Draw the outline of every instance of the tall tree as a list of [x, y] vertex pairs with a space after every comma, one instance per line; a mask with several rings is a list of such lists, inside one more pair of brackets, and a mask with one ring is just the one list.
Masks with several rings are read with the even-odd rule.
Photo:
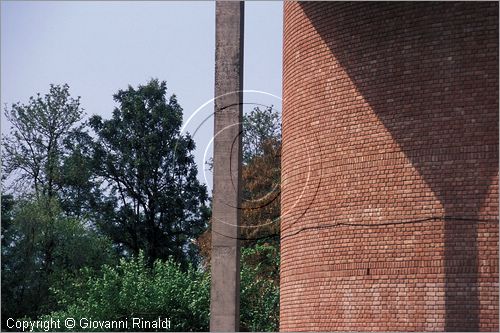
[[[54, 303], [49, 296], [49, 288], [65, 274], [72, 274], [84, 266], [98, 268], [103, 263], [110, 263], [113, 259], [111, 243], [89, 226], [89, 221], [76, 218], [82, 210], [83, 202], [94, 194], [88, 191], [92, 186], [89, 182], [89, 165], [81, 162], [91, 160], [89, 154], [82, 147], [88, 146], [90, 136], [84, 132], [82, 122], [83, 110], [80, 106], [80, 98], [70, 98], [68, 85], [51, 85], [48, 93], [42, 97], [39, 93], [26, 104], [18, 102], [4, 110], [11, 125], [10, 135], [3, 137], [2, 161], [3, 165], [2, 184], [3, 190], [7, 188], [12, 194], [2, 194], [2, 309], [2, 316], [5, 320], [10, 317], [36, 316], [45, 311], [53, 309]], [[74, 195], [79, 192], [86, 195]], [[82, 157], [77, 161], [76, 156]]]
[[94, 150], [94, 156], [98, 174], [106, 186], [114, 208], [109, 220], [101, 226], [113, 240], [127, 251], [136, 254], [143, 248], [150, 264], [157, 258], [165, 258], [172, 256], [177, 260], [183, 262], [196, 259], [196, 248], [193, 241], [205, 229], [208, 215], [206, 187], [197, 180], [197, 169], [192, 153], [195, 148], [194, 142], [189, 135], [180, 133], [182, 122], [182, 110], [175, 96], [166, 97], [166, 83], [153, 79], [145, 85], [139, 85], [137, 89], [130, 86], [125, 90], [119, 90], [114, 99], [118, 104], [110, 120], [104, 120], [98, 116], [90, 118], [90, 124], [97, 135], [97, 140]]
[[242, 223], [244, 227], [242, 231], [243, 238], [247, 239], [243, 245], [255, 244], [256, 240], [263, 239], [278, 246], [279, 232], [281, 165], [281, 121], [279, 113], [272, 107], [262, 108], [257, 107], [243, 117], [243, 123], [244, 132], [243, 139], [243, 160], [242, 177], [243, 181], [242, 192], [243, 196], [242, 209]]
[[[256, 107], [250, 112], [243, 115], [243, 135], [242, 139], [243, 145], [242, 190], [242, 199], [241, 234], [243, 246], [252, 246], [258, 243], [266, 243], [275, 247], [277, 256], [279, 251], [280, 190], [281, 172], [281, 121], [279, 113], [272, 107], [262, 108]], [[210, 260], [211, 235], [209, 230], [197, 239], [204, 258]], [[271, 270], [275, 271], [279, 268], [272, 266]]]
[[[279, 292], [280, 234], [279, 224], [280, 210], [281, 155], [281, 118], [274, 108], [270, 107], [265, 109], [255, 108], [243, 116], [243, 138], [242, 194], [241, 235], [242, 239], [241, 278], [241, 294], [242, 306], [240, 314], [241, 327], [254, 331], [260, 330], [269, 331], [279, 329]], [[211, 246], [211, 232], [209, 228], [197, 240], [206, 263], [210, 262]]]
[[71, 132], [64, 141], [64, 147], [67, 153], [62, 158], [59, 171], [60, 175], [58, 181], [59, 185], [59, 199], [62, 210], [69, 216], [82, 218], [88, 221], [94, 222], [99, 219], [104, 219], [110, 203], [106, 203], [101, 186], [100, 181], [94, 171], [93, 158], [93, 138], [86, 131], [86, 127], [80, 130]]
[[11, 177], [12, 185], [17, 186], [16, 189], [28, 192], [31, 187], [37, 196], [44, 195], [50, 198], [56, 197], [59, 186], [61, 163], [64, 152], [64, 141], [72, 132], [81, 130], [79, 123], [83, 116], [83, 110], [80, 106], [80, 97], [74, 98], [70, 97], [69, 86], [65, 85], [50, 85], [49, 93], [42, 96], [38, 93], [36, 97], [30, 97], [29, 102], [25, 104], [18, 102], [5, 109], [5, 114], [11, 125], [10, 135], [3, 138], [3, 171]]

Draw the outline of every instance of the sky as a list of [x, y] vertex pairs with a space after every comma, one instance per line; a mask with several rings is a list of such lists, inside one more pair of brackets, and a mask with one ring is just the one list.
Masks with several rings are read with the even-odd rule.
[[[98, 1], [1, 1], [1, 65], [0, 98], [2, 107], [1, 128], [3, 134], [8, 133], [9, 125], [3, 113], [4, 106], [18, 101], [25, 102], [38, 92], [43, 94], [48, 92], [49, 84], [69, 84], [71, 96], [81, 96], [81, 103], [87, 115], [99, 114], [105, 119], [110, 118], [115, 104], [111, 96], [121, 89], [146, 83], [151, 77], [167, 81], [168, 95], [175, 93], [184, 111], [185, 130], [193, 134], [201, 121], [213, 112], [213, 104], [209, 102], [214, 96], [215, 16], [215, 2], [180, 2], [158, 1], [146, 2]], [[244, 112], [248, 112], [256, 104], [272, 105], [281, 113], [282, 49], [282, 1], [256, 1], [245, 3], [244, 72], [245, 106]], [[204, 123], [193, 136], [197, 146], [195, 157], [199, 171], [199, 179], [212, 188], [211, 173], [204, 174], [203, 160], [211, 157], [212, 147], [208, 145], [213, 134], [213, 118]]]

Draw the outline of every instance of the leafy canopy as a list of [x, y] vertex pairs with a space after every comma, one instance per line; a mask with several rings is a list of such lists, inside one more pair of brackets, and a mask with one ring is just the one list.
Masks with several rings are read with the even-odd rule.
[[18, 102], [5, 109], [5, 114], [11, 125], [10, 135], [3, 137], [3, 152], [2, 156], [3, 170], [7, 176], [12, 175], [12, 187], [19, 191], [28, 192], [31, 187], [37, 195], [42, 194], [51, 197], [55, 196], [59, 184], [62, 157], [66, 152], [64, 148], [64, 142], [73, 132], [81, 130], [81, 125], [77, 125], [83, 116], [83, 110], [80, 106], [80, 97], [75, 99], [70, 97], [69, 86], [65, 85], [50, 85], [50, 92], [42, 96], [38, 93], [36, 97], [30, 97], [29, 102], [25, 104]]
[[189, 135], [180, 133], [182, 122], [182, 110], [175, 96], [166, 97], [166, 83], [154, 79], [145, 85], [139, 85], [137, 89], [130, 86], [125, 90], [119, 90], [114, 99], [118, 104], [110, 120], [104, 120], [99, 116], [93, 116], [90, 120], [90, 125], [97, 135], [96, 143], [94, 147], [94, 159], [95, 171], [107, 188], [110, 200], [113, 204], [113, 211], [106, 223], [100, 227], [126, 252], [137, 254], [142, 248], [150, 264], [157, 258], [165, 259], [172, 255], [179, 262], [195, 262], [197, 258], [196, 249], [192, 241], [196, 237], [205, 229], [208, 216], [206, 187], [197, 180], [197, 168], [193, 158], [194, 142]]

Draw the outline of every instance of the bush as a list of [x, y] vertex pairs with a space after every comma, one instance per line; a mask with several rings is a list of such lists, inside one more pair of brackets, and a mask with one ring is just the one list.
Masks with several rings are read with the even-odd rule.
[[[40, 319], [60, 319], [62, 323], [66, 318], [71, 317], [75, 319], [77, 323], [83, 318], [102, 321], [123, 320], [129, 319], [128, 329], [134, 331], [141, 330], [132, 327], [131, 318], [143, 318], [147, 320], [154, 320], [159, 317], [170, 319], [171, 327], [167, 330], [174, 331], [207, 331], [209, 327], [209, 292], [210, 282], [207, 275], [190, 267], [185, 272], [173, 260], [155, 262], [153, 268], [148, 268], [142, 252], [138, 257], [128, 260], [122, 259], [117, 267], [104, 266], [100, 277], [94, 277], [91, 271], [87, 270], [83, 271], [81, 276], [74, 279], [69, 287], [53, 290], [62, 305], [67, 306], [64, 311], [55, 312]], [[77, 325], [73, 330], [96, 331], [103, 331], [103, 329], [82, 328]]]
[[242, 248], [242, 256], [240, 308], [240, 330], [261, 331], [271, 332], [279, 330], [279, 281], [276, 277], [279, 273], [279, 252], [276, 247], [269, 245], [256, 245], [253, 247]]
[[[157, 260], [150, 269], [141, 251], [140, 256], [128, 260], [122, 259], [117, 267], [103, 266], [99, 274], [89, 269], [83, 269], [78, 275], [67, 277], [66, 282], [60, 284], [58, 288], [52, 289], [55, 298], [59, 300], [59, 305], [65, 310], [53, 312], [49, 315], [43, 316], [41, 320], [59, 320], [62, 324], [67, 317], [75, 318], [77, 324], [83, 318], [101, 321], [116, 321], [129, 319], [127, 329], [117, 328], [116, 331], [130, 330], [137, 331], [141, 330], [132, 326], [131, 317], [142, 318], [146, 320], [154, 320], [158, 318], [169, 318], [171, 325], [168, 331], [209, 331], [210, 279], [208, 272], [197, 270], [191, 266], [186, 270], [172, 260], [163, 261]], [[279, 327], [279, 287], [273, 277], [263, 273], [269, 269], [263, 269], [271, 263], [279, 266], [279, 258], [273, 246], [258, 245], [254, 247], [242, 249], [241, 294], [241, 329], [255, 331], [276, 331]], [[109, 331], [113, 329], [82, 328], [77, 325], [70, 331]], [[268, 258], [257, 264], [247, 264], [258, 258]], [[61, 325], [61, 331], [66, 328]]]

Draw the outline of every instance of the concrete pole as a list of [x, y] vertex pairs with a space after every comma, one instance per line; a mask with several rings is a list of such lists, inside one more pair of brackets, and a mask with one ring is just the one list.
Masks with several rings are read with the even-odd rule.
[[243, 45], [244, 3], [236, 1], [216, 1], [216, 38], [215, 81], [214, 152], [213, 156], [214, 164], [213, 182], [214, 186], [212, 220], [211, 288], [211, 308], [210, 331], [239, 331], [240, 271], [239, 225], [240, 217], [241, 191], [241, 164], [242, 158], [241, 145], [243, 89]]

